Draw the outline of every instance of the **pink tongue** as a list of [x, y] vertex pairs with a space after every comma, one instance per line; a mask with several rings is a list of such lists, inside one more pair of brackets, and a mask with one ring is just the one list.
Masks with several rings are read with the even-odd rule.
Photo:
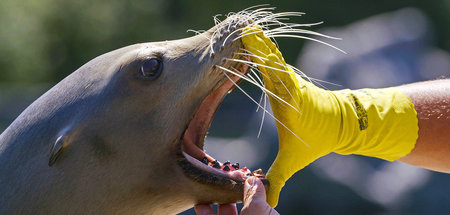
[[[192, 142], [189, 134], [188, 130], [183, 139], [182, 150], [188, 154], [196, 159], [201, 161], [204, 157], [206, 157], [210, 163], [215, 161], [215, 159], [206, 153], [198, 147]], [[226, 172], [231, 175], [230, 176], [239, 178], [240, 179], [245, 179], [247, 174], [251, 172], [246, 169], [239, 169], [238, 171], [233, 167], [229, 164], [227, 164], [227, 165], [221, 165], [220, 169], [221, 169], [225, 172]], [[227, 166], [231, 170], [227, 171], [223, 170], [225, 166]]]
[[[182, 150], [186, 153], [198, 160], [201, 161], [206, 157], [208, 160], [208, 164], [204, 164], [211, 166], [213, 169], [213, 162], [217, 160], [207, 154], [197, 146], [191, 141], [190, 136], [188, 132], [187, 131], [183, 139]], [[253, 173], [248, 169], [244, 167], [244, 168], [237, 169], [232, 166], [232, 165], [228, 163], [223, 165], [219, 163], [220, 165], [219, 169], [220, 169], [230, 175], [231, 178], [239, 179], [244, 180], [250, 176], [250, 175], [260, 177], [265, 177], [265, 175], [263, 174]], [[227, 170], [224, 169], [227, 167]]]
[[197, 160], [201, 160], [205, 157], [207, 157], [210, 162], [215, 161], [213, 160], [215, 159], [208, 155], [202, 150], [197, 146], [195, 144], [192, 140], [191, 135], [188, 128], [185, 135], [183, 139], [182, 150], [191, 156], [197, 159]]

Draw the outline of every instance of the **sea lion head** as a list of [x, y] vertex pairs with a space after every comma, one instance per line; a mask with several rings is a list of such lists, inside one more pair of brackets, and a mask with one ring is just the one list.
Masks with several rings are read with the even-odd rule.
[[240, 79], [240, 74], [245, 74], [248, 68], [239, 62], [226, 60], [244, 58], [238, 54], [243, 47], [239, 38], [243, 28], [253, 21], [247, 16], [238, 14], [229, 17], [209, 30], [189, 38], [171, 41], [144, 43], [129, 46], [102, 55], [90, 61], [56, 85], [27, 108], [0, 137], [1, 149], [0, 153], [1, 169], [9, 174], [0, 177], [4, 197], [9, 203], [4, 212], [58, 214], [83, 213], [87, 214], [154, 213], [178, 213], [199, 203], [227, 203], [241, 201], [244, 178], [239, 174], [231, 174], [204, 164], [200, 160], [206, 156], [209, 161], [214, 161], [202, 151], [203, 142], [215, 112], [225, 95]]
[[[80, 159], [81, 155], [67, 153], [66, 160], [57, 161], [57, 165], [63, 166], [67, 162], [74, 163], [92, 159], [92, 168], [96, 170], [94, 174], [96, 179], [92, 187], [103, 187], [102, 193], [121, 197], [130, 196], [130, 205], [137, 208], [139, 203], [142, 211], [152, 211], [179, 212], [199, 203], [225, 203], [236, 202], [242, 199], [243, 177], [233, 177], [223, 171], [215, 169], [200, 162], [203, 157], [203, 142], [214, 114], [222, 99], [240, 78], [235, 75], [225, 72], [222, 67], [243, 75], [247, 69], [244, 65], [225, 59], [230, 58], [241, 58], [237, 54], [243, 46], [239, 39], [234, 40], [241, 35], [238, 29], [243, 27], [250, 21], [245, 17], [231, 17], [209, 30], [196, 36], [180, 40], [138, 44], [109, 54], [110, 63], [106, 63], [108, 69], [103, 71], [102, 79], [107, 77], [96, 110], [87, 115], [95, 115], [96, 120], [89, 119], [89, 123], [95, 124], [85, 126], [94, 141], [84, 150], [78, 152], [91, 157]], [[122, 199], [117, 205], [124, 204], [128, 201]]]

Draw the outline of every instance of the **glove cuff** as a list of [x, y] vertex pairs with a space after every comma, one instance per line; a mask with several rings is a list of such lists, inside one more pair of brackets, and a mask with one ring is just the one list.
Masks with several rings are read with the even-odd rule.
[[341, 110], [343, 120], [342, 125], [343, 128], [339, 140], [339, 144], [334, 151], [340, 154], [356, 154], [375, 157], [390, 161], [396, 160], [410, 153], [414, 147], [418, 136], [418, 125], [417, 114], [409, 97], [398, 89], [394, 88], [386, 88], [382, 89], [368, 89], [332, 91], [338, 99]]

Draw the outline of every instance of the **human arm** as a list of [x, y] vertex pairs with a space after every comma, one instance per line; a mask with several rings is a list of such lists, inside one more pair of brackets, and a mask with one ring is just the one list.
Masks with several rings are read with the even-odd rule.
[[[431, 161], [421, 160], [432, 154], [433, 149], [447, 150], [448, 126], [441, 127], [440, 132], [447, 133], [437, 143], [426, 137], [436, 135], [432, 127], [423, 128], [419, 133], [419, 126], [426, 126], [422, 120], [419, 124], [415, 107], [415, 102], [422, 108], [433, 107], [433, 105], [420, 103], [409, 99], [408, 95], [417, 97], [424, 92], [419, 90], [410, 94], [403, 92], [401, 87], [395, 87], [379, 89], [369, 89], [329, 91], [318, 87], [304, 79], [285, 63], [281, 54], [275, 45], [257, 28], [248, 29], [247, 36], [242, 38], [244, 45], [249, 52], [253, 53], [252, 60], [257, 63], [269, 95], [269, 100], [276, 120], [279, 137], [279, 149], [278, 154], [267, 175], [271, 185], [269, 191], [267, 200], [272, 207], [276, 207], [279, 193], [287, 180], [296, 172], [303, 168], [318, 158], [333, 152], [341, 154], [356, 154], [375, 157], [390, 161], [397, 160], [409, 154], [414, 148], [419, 135], [421, 139], [419, 145], [412, 154], [401, 161], [436, 169], [432, 166], [425, 165], [437, 165], [436, 162], [441, 162], [439, 167], [446, 166], [448, 160], [438, 158], [447, 155], [445, 151]], [[448, 94], [444, 94], [434, 102], [444, 101], [446, 107], [439, 107], [448, 115]], [[443, 123], [449, 123], [447, 116]], [[430, 115], [419, 110], [420, 114]], [[435, 122], [434, 126], [443, 126]]]
[[411, 100], [414, 105], [417, 114], [419, 129], [419, 133], [417, 141], [413, 150], [407, 155], [398, 160], [413, 165], [437, 171], [450, 173], [450, 79], [439, 80], [420, 82], [397, 87], [406, 94]]

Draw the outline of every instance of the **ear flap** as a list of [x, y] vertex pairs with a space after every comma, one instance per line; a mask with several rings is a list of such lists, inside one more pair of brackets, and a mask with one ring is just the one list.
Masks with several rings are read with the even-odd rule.
[[64, 139], [68, 139], [63, 137], [65, 136], [59, 136], [58, 138], [51, 149], [50, 154], [50, 156], [48, 164], [50, 166], [52, 166], [56, 161], [62, 152], [63, 150], [64, 143]]

